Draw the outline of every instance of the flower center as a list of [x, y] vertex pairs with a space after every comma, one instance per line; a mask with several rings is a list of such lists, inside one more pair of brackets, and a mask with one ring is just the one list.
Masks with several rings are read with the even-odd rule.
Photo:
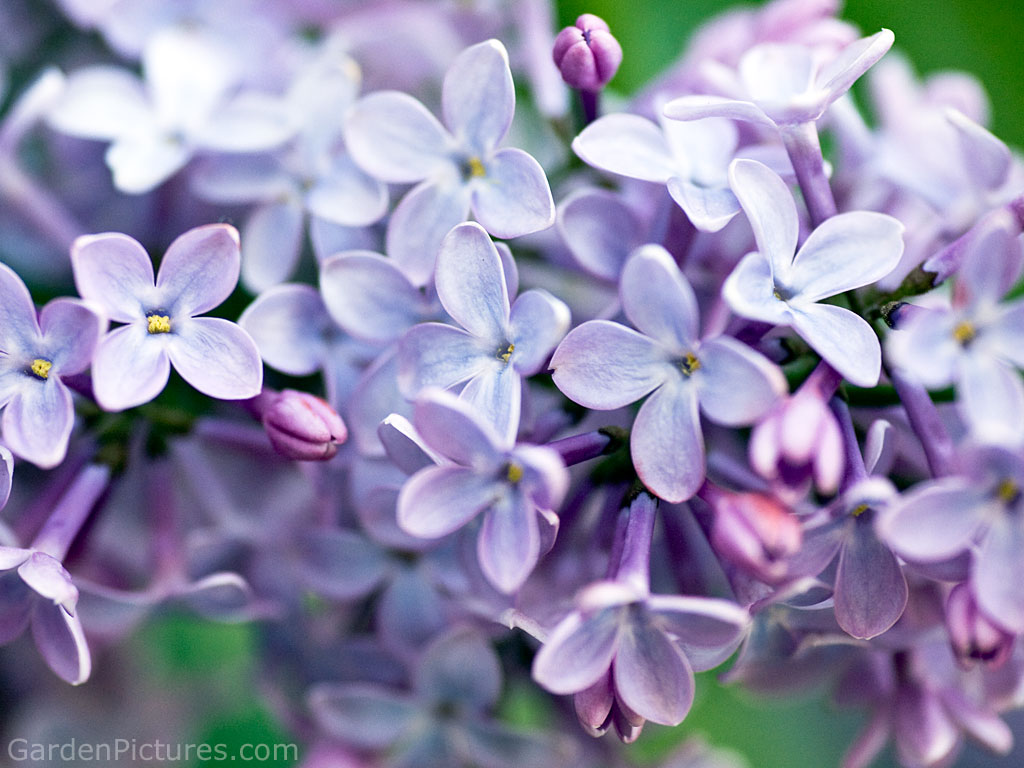
[[474, 155], [462, 160], [461, 165], [461, 171], [464, 181], [467, 181], [478, 178], [484, 178], [486, 175], [486, 169], [482, 161], [479, 156]]
[[506, 348], [502, 349], [500, 346], [497, 351], [497, 358], [507, 364], [509, 361], [511, 356], [514, 351], [515, 347], [514, 343], [509, 343]]
[[996, 494], [998, 501], [1005, 505], [1009, 506], [1013, 504], [1020, 498], [1021, 490], [1020, 486], [1012, 480], [1007, 478], [1002, 481], [997, 487]]
[[693, 373], [701, 368], [701, 364], [698, 358], [691, 352], [687, 352], [683, 358], [678, 363], [681, 370], [685, 376], [689, 377], [693, 375]]
[[38, 378], [44, 380], [48, 379], [49, 373], [52, 367], [52, 362], [41, 358], [38, 358], [33, 360], [30, 366], [30, 372]]
[[976, 330], [970, 322], [966, 321], [960, 321], [954, 328], [952, 333], [953, 337], [961, 346], [965, 346], [975, 338], [976, 334]]
[[506, 474], [508, 482], [515, 484], [522, 480], [524, 473], [523, 468], [515, 462], [509, 462], [507, 466]]
[[168, 333], [172, 330], [169, 316], [152, 313], [147, 316], [147, 329], [149, 334]]
[[851, 511], [851, 515], [856, 518], [860, 517], [862, 515], [870, 509], [870, 505], [863, 503], [857, 506]]

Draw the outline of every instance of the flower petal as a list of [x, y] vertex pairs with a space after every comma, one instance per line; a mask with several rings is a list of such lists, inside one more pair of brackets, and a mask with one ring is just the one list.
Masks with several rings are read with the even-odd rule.
[[878, 383], [881, 367], [881, 352], [878, 340], [871, 327], [863, 318], [848, 310], [837, 306], [820, 304], [810, 304], [803, 306], [790, 305], [793, 327], [815, 351], [849, 381], [857, 386], [872, 387]]
[[781, 370], [763, 356], [732, 337], [720, 336], [702, 343], [698, 356], [701, 366], [694, 376], [699, 392], [701, 410], [709, 418], [717, 423], [732, 426], [751, 424], [766, 414], [769, 410], [786, 391], [787, 385]]
[[388, 204], [388, 193], [387, 186], [369, 176], [357, 167], [346, 153], [333, 159], [329, 173], [319, 178], [307, 194], [306, 205], [312, 214], [344, 226], [360, 227], [374, 223], [386, 215]]
[[969, 425], [971, 433], [981, 442], [1014, 445], [1019, 444], [1024, 433], [1024, 382], [1016, 370], [1000, 360], [988, 354], [970, 351], [959, 360], [959, 374], [957, 384], [959, 403]]
[[547, 229], [555, 222], [555, 208], [547, 178], [540, 164], [530, 155], [520, 149], [506, 148], [499, 151], [486, 161], [486, 175], [472, 184], [472, 210], [478, 221], [495, 237], [513, 238]]
[[399, 387], [407, 397], [412, 398], [425, 387], [451, 388], [464, 383], [486, 369], [493, 358], [496, 363], [497, 351], [461, 329], [440, 323], [422, 323], [410, 329], [399, 341]]
[[719, 188], [700, 186], [689, 181], [671, 177], [667, 185], [670, 195], [683, 210], [696, 228], [704, 232], [718, 232], [740, 212], [740, 205], [736, 196], [729, 188], [723, 187]]
[[769, 262], [774, 280], [785, 282], [789, 276], [789, 272], [798, 240], [799, 222], [796, 207], [788, 186], [775, 172], [757, 161], [737, 158], [730, 166], [729, 173], [730, 185], [749, 221], [759, 250]]
[[743, 317], [777, 325], [786, 325], [790, 323], [790, 314], [785, 303], [774, 295], [774, 286], [771, 266], [766, 257], [760, 252], [756, 251], [746, 255], [726, 278], [722, 288], [722, 295], [733, 311]]
[[641, 407], [631, 431], [630, 446], [634, 466], [641, 480], [654, 494], [667, 501], [677, 503], [691, 498], [705, 479], [705, 452], [698, 411], [697, 388], [689, 382], [670, 380], [654, 392]]
[[434, 277], [437, 293], [442, 305], [452, 318], [473, 335], [497, 343], [504, 341], [509, 321], [510, 304], [500, 256], [486, 231], [476, 223], [464, 223], [454, 228], [445, 238], [438, 253]]
[[327, 346], [323, 335], [334, 325], [327, 313], [324, 303], [316, 289], [306, 285], [279, 285], [265, 291], [242, 313], [238, 323], [254, 340], [262, 357], [269, 366], [288, 374], [298, 376], [310, 375], [321, 367], [327, 355]]
[[78, 685], [85, 682], [91, 674], [91, 657], [79, 618], [68, 614], [63, 608], [46, 601], [39, 600], [34, 603], [32, 614], [32, 632], [37, 648], [52, 670], [65, 681], [73, 685]]
[[447, 535], [462, 527], [482, 511], [492, 505], [502, 492], [502, 485], [492, 476], [484, 476], [472, 469], [454, 466], [440, 466], [423, 469], [407, 481], [399, 494], [397, 512], [399, 526], [409, 534], [422, 538], [439, 538]]
[[44, 469], [55, 467], [63, 461], [67, 451], [68, 442], [74, 423], [74, 411], [70, 391], [56, 376], [44, 382], [31, 380], [8, 403], [3, 415], [3, 436], [8, 448], [16, 455]]
[[568, 694], [584, 690], [599, 680], [607, 672], [618, 647], [620, 626], [623, 612], [618, 606], [599, 611], [584, 619], [579, 613], [573, 612], [558, 624], [547, 641], [540, 649], [534, 658], [531, 676], [543, 687], [555, 694]]
[[96, 66], [80, 69], [70, 74], [58, 102], [46, 115], [50, 126], [63, 133], [84, 138], [112, 140], [139, 126], [152, 124], [153, 116], [140, 78], [125, 69], [109, 66]]
[[640, 242], [640, 224], [636, 216], [619, 196], [605, 190], [587, 190], [571, 196], [561, 204], [557, 225], [563, 241], [579, 265], [588, 272], [606, 281], [617, 282], [626, 258]]
[[76, 288], [82, 297], [101, 306], [112, 321], [132, 322], [145, 314], [145, 304], [154, 298], [155, 279], [151, 260], [144, 248], [132, 238], [119, 232], [80, 236], [72, 245], [71, 258]]
[[173, 313], [174, 317], [199, 315], [221, 304], [237, 286], [241, 258], [239, 234], [235, 228], [226, 224], [210, 224], [192, 229], [177, 237], [168, 248], [162, 260], [156, 282], [157, 289], [169, 306], [160, 307]]
[[654, 621], [672, 636], [673, 640], [679, 645], [695, 671], [703, 671], [717, 666], [735, 651], [750, 625], [750, 615], [743, 608], [729, 601], [711, 598], [670, 595], [652, 595], [647, 600], [647, 609], [658, 618]]
[[244, 285], [252, 292], [257, 293], [282, 283], [293, 275], [299, 262], [303, 240], [304, 226], [304, 214], [299, 200], [293, 196], [280, 201], [262, 204], [253, 208], [243, 226], [243, 236], [241, 256], [241, 278]]
[[162, 391], [168, 381], [170, 365], [163, 340], [148, 334], [146, 327], [136, 323], [116, 329], [108, 334], [100, 341], [93, 359], [92, 368], [93, 388], [97, 401], [104, 410], [119, 411], [150, 401]]
[[418, 712], [417, 705], [406, 696], [395, 694], [380, 686], [361, 683], [338, 684], [324, 683], [313, 688], [309, 695], [309, 708], [318, 724], [327, 733], [358, 749], [371, 750], [385, 749], [400, 739], [411, 727]]
[[646, 621], [635, 621], [624, 627], [613, 665], [613, 680], [618, 697], [632, 710], [646, 719], [664, 725], [678, 725], [690, 710], [695, 692], [695, 683], [691, 667], [680, 651], [659, 628]]
[[880, 515], [877, 522], [879, 534], [893, 549], [903, 556], [912, 560], [929, 562], [949, 559], [969, 547], [985, 521], [987, 509], [983, 495], [977, 489], [960, 479], [947, 478], [918, 486], [903, 496], [897, 504]]
[[540, 553], [540, 537], [536, 509], [522, 492], [513, 492], [505, 495], [485, 512], [477, 543], [477, 553], [481, 569], [490, 583], [503, 593], [513, 593], [521, 587], [535, 567]]
[[436, 182], [428, 180], [419, 185], [406, 194], [391, 214], [386, 235], [386, 252], [406, 274], [412, 283], [418, 286], [425, 286], [432, 280], [437, 254], [442, 242], [451, 229], [466, 220], [470, 207], [470, 191], [465, 185], [455, 182]]
[[413, 421], [417, 432], [428, 447], [447, 459], [461, 465], [476, 467], [496, 467], [501, 460], [498, 434], [494, 431], [482, 412], [469, 403], [446, 392], [435, 390], [428, 390], [420, 395], [416, 401]]
[[760, 107], [752, 102], [708, 95], [690, 95], [677, 98], [667, 103], [664, 108], [664, 115], [669, 118], [679, 120], [697, 120], [707, 118], [726, 118], [774, 128], [775, 124]]
[[578, 156], [591, 166], [613, 173], [642, 180], [663, 183], [679, 172], [663, 131], [657, 124], [641, 116], [622, 113], [604, 116], [587, 126], [572, 142], [572, 147]]
[[500, 41], [492, 39], [469, 47], [458, 56], [447, 71], [444, 80], [442, 98], [444, 120], [459, 142], [467, 145], [477, 153], [486, 154], [501, 141], [511, 124], [515, 107], [515, 92], [507, 54], [504, 46]]
[[515, 300], [510, 313], [510, 342], [516, 346], [509, 360], [521, 376], [530, 376], [540, 371], [556, 346], [565, 337], [571, 322], [571, 314], [567, 305], [543, 289], [534, 289], [525, 292]]
[[105, 160], [112, 173], [115, 187], [126, 194], [142, 194], [153, 190], [186, 165], [192, 154], [192, 148], [163, 134], [156, 133], [149, 135], [123, 137], [111, 144], [105, 155]]
[[698, 329], [698, 311], [696, 299], [692, 288], [667, 251], [659, 245], [646, 245], [636, 250], [628, 259], [622, 273], [619, 292], [624, 312], [629, 320], [639, 331], [655, 339], [674, 353], [681, 354], [692, 351], [697, 339]]
[[841, 548], [834, 590], [836, 620], [844, 631], [859, 639], [870, 639], [891, 628], [902, 614], [907, 603], [908, 595], [907, 582], [899, 563], [891, 551], [876, 535], [869, 512], [853, 520], [852, 530]]
[[178, 323], [178, 327], [167, 347], [167, 352], [171, 362], [184, 379], [202, 393], [217, 399], [233, 400], [250, 398], [259, 394], [262, 384], [263, 368], [258, 349], [250, 336], [239, 326], [224, 319], [201, 317]]
[[493, 426], [503, 447], [511, 447], [515, 442], [520, 423], [522, 406], [522, 379], [512, 366], [497, 364], [486, 368], [468, 381], [458, 398], [467, 403]]
[[51, 374], [69, 375], [81, 372], [90, 365], [98, 341], [106, 329], [107, 320], [81, 301], [69, 298], [59, 298], [51, 301], [40, 311], [39, 320], [45, 354], [54, 367]]
[[981, 544], [980, 550], [973, 561], [971, 579], [974, 594], [982, 611], [997, 620], [1000, 625], [1016, 633], [1024, 632], [1024, 594], [1019, 586], [1024, 578], [1024, 560], [1019, 556], [1024, 549], [1024, 528], [1019, 514], [1002, 514], [995, 517]]

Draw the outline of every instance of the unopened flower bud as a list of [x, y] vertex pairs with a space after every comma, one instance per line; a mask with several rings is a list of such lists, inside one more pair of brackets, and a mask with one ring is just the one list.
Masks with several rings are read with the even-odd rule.
[[767, 583], [779, 582], [787, 576], [787, 558], [799, 551], [802, 540], [802, 531], [799, 521], [783, 504], [767, 495], [755, 493], [722, 493], [716, 495], [713, 505], [714, 515], [711, 532], [711, 544], [720, 556], [749, 573], [756, 578]]
[[262, 414], [262, 418], [268, 437], [275, 451], [287, 458], [303, 461], [328, 460], [336, 454], [339, 446], [347, 440], [347, 428], [339, 414], [325, 401], [308, 393], [286, 389], [273, 398]]
[[553, 58], [561, 73], [563, 80], [573, 88], [586, 91], [599, 91], [613, 78], [623, 58], [621, 47], [603, 20], [591, 14], [580, 15], [573, 26], [564, 28], [555, 39], [553, 50]]
[[1000, 666], [1008, 657], [1014, 644], [1014, 635], [995, 624], [979, 610], [976, 600], [964, 582], [954, 587], [947, 600], [946, 611], [946, 622], [953, 649], [958, 658], [966, 662], [981, 661], [993, 667]]

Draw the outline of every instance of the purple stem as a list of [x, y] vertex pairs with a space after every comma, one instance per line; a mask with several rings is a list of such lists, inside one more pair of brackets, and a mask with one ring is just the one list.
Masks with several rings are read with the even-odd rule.
[[615, 576], [617, 580], [627, 582], [638, 588], [645, 594], [649, 592], [650, 584], [650, 552], [658, 504], [657, 500], [646, 492], [642, 492], [630, 503], [619, 563]]
[[110, 468], [104, 464], [89, 464], [82, 469], [60, 499], [48, 519], [31, 544], [31, 548], [48, 554], [58, 560], [63, 560], [74, 539], [87, 519], [97, 501], [108, 485], [110, 477]]
[[812, 226], [816, 227], [837, 213], [837, 208], [831, 188], [825, 175], [823, 157], [815, 123], [808, 122], [796, 125], [780, 127], [780, 132], [798, 180], [811, 220]]
[[888, 374], [906, 411], [912, 428], [921, 443], [932, 474], [937, 478], [952, 474], [954, 450], [953, 442], [943, 422], [933, 401], [924, 387], [908, 379], [896, 370], [889, 370]]
[[603, 429], [571, 436], [547, 443], [547, 447], [551, 448], [558, 452], [567, 467], [601, 456], [621, 444], [621, 437], [607, 430]]
[[844, 444], [845, 472], [841, 489], [845, 490], [856, 483], [866, 479], [868, 475], [847, 404], [838, 397], [833, 397], [829, 403], [830, 409], [835, 416], [840, 427]]
[[578, 90], [583, 113], [584, 123], [583, 127], [589, 125], [597, 119], [599, 113], [600, 103], [600, 91]]

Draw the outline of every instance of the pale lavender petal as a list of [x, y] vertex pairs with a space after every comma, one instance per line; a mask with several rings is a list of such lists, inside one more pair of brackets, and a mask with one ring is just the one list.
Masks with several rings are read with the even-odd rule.
[[662, 183], [678, 173], [678, 168], [662, 130], [658, 125], [641, 116], [623, 113], [605, 116], [587, 126], [572, 143], [572, 147], [578, 156], [591, 166], [627, 177]]
[[956, 315], [951, 311], [939, 309], [923, 309], [918, 313], [911, 315], [908, 321], [888, 336], [886, 350], [889, 360], [903, 371], [908, 378], [930, 388], [939, 388], [948, 386], [953, 382], [963, 350], [953, 334], [958, 321]]
[[416, 704], [408, 698], [371, 684], [327, 684], [315, 686], [309, 694], [309, 708], [318, 724], [325, 732], [347, 744], [359, 749], [376, 750], [387, 748], [400, 739], [411, 727], [418, 712]]
[[237, 69], [225, 50], [213, 44], [209, 37], [196, 28], [182, 25], [163, 28], [147, 40], [142, 55], [142, 64], [150, 97], [161, 124], [189, 129], [198, 128], [222, 101], [229, 90], [238, 80]]
[[695, 120], [707, 118], [727, 118], [762, 125], [768, 127], [775, 127], [774, 123], [759, 106], [749, 101], [744, 101], [709, 95], [693, 95], [680, 97], [667, 103], [663, 111], [666, 117], [679, 120]]
[[306, 206], [312, 214], [344, 226], [356, 227], [369, 225], [381, 219], [387, 211], [389, 196], [387, 186], [369, 176], [355, 166], [348, 154], [342, 154], [333, 160], [329, 173], [319, 178], [307, 193]]
[[411, 475], [423, 468], [439, 462], [439, 457], [435, 457], [431, 449], [426, 446], [407, 417], [394, 413], [382, 420], [377, 430], [379, 438], [389, 459], [406, 475]]
[[346, 601], [358, 599], [366, 596], [379, 585], [388, 574], [390, 564], [384, 552], [363, 536], [347, 530], [325, 528], [311, 530], [299, 536], [296, 543], [296, 572], [303, 584], [315, 593], [332, 599]]
[[666, 250], [659, 245], [646, 245], [636, 250], [629, 258], [622, 272], [619, 291], [623, 309], [628, 319], [639, 331], [655, 339], [674, 353], [681, 354], [692, 351], [698, 335], [698, 312], [696, 298], [690, 285]]
[[1024, 301], [1017, 301], [1002, 306], [995, 320], [986, 330], [986, 341], [991, 344], [996, 352], [1011, 363], [1019, 368], [1024, 368], [1024, 346], [1019, 342], [1024, 336]]
[[898, 263], [903, 251], [903, 224], [889, 215], [863, 211], [838, 214], [825, 221], [811, 233], [794, 258], [791, 271], [784, 281], [777, 280], [777, 285], [790, 291], [794, 299], [798, 294], [800, 302], [812, 302], [875, 282], [890, 273]]
[[169, 306], [160, 307], [178, 316], [183, 315], [193, 316], [206, 312], [222, 303], [231, 293], [237, 285], [240, 267], [240, 240], [236, 228], [226, 224], [212, 224], [194, 228], [182, 234], [171, 243], [162, 260], [156, 282], [160, 295]]
[[202, 393], [214, 398], [228, 400], [245, 399], [258, 395], [262, 386], [263, 368], [258, 349], [250, 336], [239, 326], [224, 319], [201, 317], [179, 322], [167, 349], [170, 361], [185, 380]]
[[444, 308], [453, 319], [473, 335], [497, 343], [504, 341], [508, 326], [510, 307], [501, 259], [487, 232], [477, 223], [465, 223], [454, 228], [445, 238], [438, 253], [434, 277], [437, 294]]
[[514, 492], [505, 495], [485, 512], [477, 543], [477, 552], [481, 569], [488, 580], [501, 592], [512, 593], [519, 589], [535, 567], [540, 553], [540, 536], [536, 512], [532, 504], [523, 493]]
[[891, 627], [903, 613], [908, 597], [907, 583], [899, 562], [887, 546], [878, 539], [870, 519], [859, 517], [852, 522], [852, 529], [840, 552], [834, 590], [835, 610], [836, 619], [842, 629], [856, 638], [867, 639], [877, 636]]
[[515, 107], [515, 93], [507, 53], [502, 43], [492, 39], [469, 47], [458, 56], [447, 71], [444, 80], [442, 98], [444, 121], [459, 141], [481, 154], [485, 154], [500, 142], [511, 124]]
[[563, 240], [580, 266], [587, 271], [604, 280], [617, 282], [626, 258], [640, 242], [640, 225], [635, 215], [617, 195], [605, 190], [588, 190], [572, 196], [562, 203], [557, 225]]
[[382, 91], [362, 98], [350, 109], [345, 119], [345, 135], [347, 148], [357, 164], [371, 175], [383, 181], [399, 183], [417, 182], [451, 166], [449, 154], [453, 148], [451, 137], [438, 120], [416, 99], [406, 94], [393, 91]]
[[204, 618], [216, 621], [236, 622], [254, 617], [258, 611], [255, 595], [247, 582], [238, 573], [226, 572], [217, 572], [185, 585], [175, 590], [172, 597], [189, 610]]
[[1016, 370], [994, 357], [980, 352], [974, 353], [970, 352], [960, 360], [957, 390], [960, 404], [973, 435], [983, 442], [1002, 444], [1019, 444], [1024, 433], [1024, 382]]
[[647, 609], [656, 617], [653, 621], [670, 634], [683, 651], [695, 671], [702, 671], [713, 668], [724, 661], [735, 651], [750, 625], [750, 616], [747, 611], [734, 603], [720, 599], [671, 595], [652, 595], [647, 600]]
[[292, 177], [282, 166], [279, 160], [271, 155], [217, 155], [204, 158], [196, 164], [190, 176], [191, 188], [201, 198], [215, 202], [230, 204], [257, 202], [269, 202], [278, 198], [295, 194], [296, 183]]
[[104, 410], [119, 411], [148, 402], [157, 396], [164, 388], [169, 378], [170, 364], [164, 340], [148, 334], [146, 326], [133, 324], [111, 331], [100, 341], [93, 359], [92, 368], [93, 387], [97, 401]]
[[[547, 446], [520, 444], [511, 452], [511, 459], [522, 465], [523, 475], [520, 485], [526, 494], [534, 503], [546, 510], [557, 509], [564, 498], [569, 486], [569, 475], [560, 454]], [[557, 519], [551, 522], [557, 525]]]
[[654, 392], [641, 407], [631, 431], [630, 446], [634, 466], [641, 480], [654, 494], [667, 501], [677, 503], [691, 498], [705, 478], [705, 452], [698, 411], [697, 389], [689, 382], [670, 380]]
[[555, 694], [568, 694], [584, 690], [594, 684], [606, 674], [618, 647], [621, 621], [623, 616], [621, 608], [608, 608], [584, 619], [577, 613], [572, 613], [558, 625], [534, 658], [532, 676], [542, 686]]
[[106, 320], [81, 301], [68, 298], [58, 298], [49, 302], [40, 312], [39, 321], [45, 353], [53, 366], [52, 372], [63, 376], [78, 373], [88, 367], [99, 339], [106, 329]]
[[492, 425], [502, 446], [509, 447], [513, 445], [519, 429], [522, 406], [522, 380], [514, 368], [496, 361], [468, 381], [458, 398], [468, 404]]
[[517, 298], [511, 309], [510, 318], [510, 341], [516, 346], [509, 360], [520, 375], [529, 376], [540, 371], [559, 342], [563, 339], [570, 327], [571, 315], [567, 305], [543, 289], [533, 289], [525, 292]]
[[244, 223], [241, 257], [241, 278], [244, 285], [252, 292], [259, 292], [280, 284], [289, 279], [294, 273], [299, 262], [303, 239], [305, 217], [300, 201], [293, 196], [280, 201], [260, 205], [254, 208]]
[[815, 351], [849, 381], [857, 386], [872, 387], [877, 384], [881, 368], [881, 352], [878, 340], [867, 321], [854, 313], [838, 306], [821, 304], [809, 304], [805, 306], [790, 306], [793, 327]]
[[812, 87], [816, 68], [812, 50], [807, 46], [795, 44], [765, 43], [752, 48], [743, 55], [739, 63], [738, 72], [742, 82], [753, 101], [777, 123], [791, 122], [801, 116], [803, 120], [812, 119], [824, 108], [825, 102], [824, 94], [813, 92]]
[[[13, 465], [13, 456], [7, 448], [0, 446], [0, 510], [7, 503], [10, 493], [12, 485]], [[7, 549], [0, 543], [0, 551]], [[0, 564], [0, 570], [4, 570], [6, 567]], [[4, 541], [1, 536], [0, 541]]]
[[981, 190], [996, 190], [1006, 182], [1012, 166], [1012, 155], [1006, 144], [982, 126], [954, 108], [947, 108], [946, 117], [956, 130], [967, 170], [971, 180]]
[[762, 164], [752, 160], [739, 159], [730, 164], [729, 175], [731, 187], [748, 218], [759, 250], [771, 265], [772, 275], [775, 280], [785, 282], [789, 277], [789, 272], [798, 240], [799, 222], [796, 207], [788, 186], [775, 172]]
[[501, 259], [507, 292], [510, 298], [517, 296], [519, 286], [519, 277], [518, 268], [511, 250], [507, 244], [502, 242], [497, 242], [495, 245]]
[[56, 466], [62, 462], [66, 454], [69, 439], [74, 423], [74, 411], [70, 391], [56, 376], [44, 382], [31, 380], [7, 403], [2, 420], [4, 441], [14, 454], [42, 468], [48, 469]]
[[445, 765], [459, 764], [489, 766], [515, 766], [519, 768], [557, 768], [564, 765], [575, 756], [576, 745], [563, 736], [550, 733], [516, 729], [498, 720], [482, 721], [473, 720], [465, 723], [458, 743], [460, 754], [459, 763], [449, 762]]
[[720, 336], [702, 343], [698, 356], [701, 367], [694, 373], [694, 380], [698, 388], [701, 410], [712, 421], [729, 426], [748, 425], [763, 417], [787, 390], [786, 380], [779, 368], [753, 349], [731, 337]]
[[35, 306], [28, 290], [21, 278], [7, 265], [0, 263], [0, 328], [3, 335], [2, 350], [10, 356], [18, 353], [33, 354], [39, 343], [40, 333]]
[[424, 393], [417, 399], [413, 422], [420, 437], [430, 449], [458, 464], [479, 468], [497, 466], [500, 461], [499, 437], [480, 412], [467, 403], [444, 391], [432, 390]]
[[180, 142], [171, 140], [164, 134], [151, 134], [123, 138], [110, 145], [105, 155], [106, 162], [112, 173], [114, 184], [118, 190], [127, 194], [142, 194], [151, 191], [184, 167], [191, 157], [192, 149]]
[[1000, 221], [969, 242], [957, 276], [957, 289], [958, 299], [962, 296], [968, 306], [976, 307], [995, 304], [1011, 289], [1020, 275], [1024, 254], [1019, 237]]
[[1024, 632], [1024, 592], [1020, 588], [1024, 578], [1024, 559], [1019, 555], [1024, 549], [1024, 529], [1020, 514], [1015, 512], [996, 515], [973, 561], [971, 580], [975, 596], [982, 611], [993, 618], [1002, 626], [1016, 633]]
[[500, 697], [502, 685], [502, 672], [499, 660], [492, 646], [478, 632], [467, 629], [456, 629], [438, 638], [425, 649], [414, 675], [413, 689], [426, 700], [441, 703], [457, 703], [472, 711], [481, 711], [494, 706]]
[[151, 260], [144, 248], [133, 238], [118, 232], [78, 237], [72, 246], [71, 259], [76, 287], [82, 297], [101, 306], [112, 321], [130, 322], [144, 315], [149, 302], [154, 296], [155, 277]]
[[617, 323], [601, 320], [587, 322], [569, 332], [555, 351], [550, 364], [554, 370], [553, 379], [558, 388], [572, 400], [586, 407], [601, 410], [612, 410], [636, 401], [663, 383], [670, 374], [663, 353], [651, 339]]
[[668, 191], [696, 228], [705, 232], [717, 232], [730, 222], [740, 210], [740, 204], [734, 193], [728, 187], [712, 187], [700, 186], [690, 181], [672, 177], [667, 184]]
[[410, 329], [399, 342], [399, 387], [406, 396], [412, 398], [425, 387], [434, 386], [448, 388], [461, 384], [485, 370], [493, 360], [497, 363], [498, 350], [484, 344], [477, 338], [456, 327], [439, 323], [422, 323]]
[[280, 285], [263, 292], [243, 313], [239, 319], [239, 324], [254, 340], [267, 365], [290, 375], [303, 376], [317, 372], [327, 355], [327, 346], [324, 339], [324, 332], [333, 325], [320, 296], [315, 288], [305, 285]]
[[412, 406], [401, 393], [398, 384], [399, 361], [397, 345], [393, 345], [382, 352], [366, 367], [359, 361], [354, 359], [353, 364], [360, 370], [357, 383], [346, 401], [344, 396], [337, 401], [343, 405], [344, 416], [349, 429], [350, 439], [362, 456], [381, 456], [385, 450], [377, 433], [382, 421], [392, 414], [412, 417]]
[[817, 84], [827, 95], [829, 103], [848, 91], [855, 81], [876, 63], [888, 52], [894, 41], [894, 34], [886, 28], [871, 36], [855, 41], [844, 48], [837, 57], [830, 62], [817, 75]]
[[429, 284], [433, 276], [437, 254], [442, 242], [451, 229], [466, 220], [470, 207], [470, 189], [461, 183], [439, 183], [428, 180], [413, 189], [404, 196], [391, 215], [386, 235], [386, 252], [398, 265], [415, 285], [422, 286]]
[[869, 475], [887, 475], [891, 469], [896, 456], [896, 430], [888, 420], [878, 419], [871, 424], [865, 437], [864, 444], [864, 458], [865, 468]]
[[126, 69], [109, 66], [96, 66], [77, 70], [69, 75], [59, 100], [47, 114], [47, 120], [50, 126], [63, 133], [85, 138], [111, 140], [138, 126], [152, 124], [153, 116], [140, 78]]
[[190, 132], [190, 138], [197, 147], [214, 152], [237, 153], [254, 153], [273, 149], [282, 145], [295, 133], [295, 121], [289, 117], [286, 103], [283, 99], [267, 94], [255, 92], [243, 92], [210, 113], [203, 122]]
[[898, 688], [892, 707], [894, 715], [892, 725], [899, 757], [904, 764], [927, 766], [938, 765], [953, 752], [962, 738], [959, 729], [945, 709], [940, 698], [929, 688], [918, 685], [903, 685]]
[[424, 469], [408, 480], [399, 494], [397, 514], [400, 527], [409, 534], [422, 538], [439, 538], [459, 529], [482, 511], [492, 505], [502, 492], [502, 485], [492, 476], [484, 476], [466, 467], [444, 466]]
[[32, 633], [38, 650], [52, 670], [65, 681], [73, 685], [78, 685], [85, 682], [91, 674], [91, 657], [79, 618], [68, 614], [62, 607], [43, 601], [37, 601], [33, 607], [32, 618]]
[[321, 263], [320, 285], [325, 305], [333, 318], [343, 329], [355, 336], [368, 341], [389, 342], [396, 339], [409, 328], [426, 317], [429, 307], [424, 296], [409, 280], [393, 261], [372, 252], [352, 251], [334, 256]]
[[740, 316], [777, 325], [786, 325], [790, 323], [790, 314], [786, 304], [774, 295], [774, 286], [771, 267], [766, 257], [760, 252], [755, 251], [746, 255], [727, 277], [722, 288], [722, 295], [732, 310]]
[[987, 506], [983, 494], [976, 488], [960, 479], [947, 478], [915, 488], [903, 496], [897, 504], [880, 515], [876, 524], [880, 536], [899, 554], [916, 561], [938, 561], [950, 558], [969, 547], [986, 519]]
[[70, 614], [74, 613], [78, 598], [78, 591], [72, 583], [70, 575], [57, 559], [42, 552], [33, 552], [18, 568], [18, 574], [29, 587], [43, 598], [63, 608]]
[[664, 725], [677, 725], [684, 719], [693, 703], [695, 684], [691, 667], [680, 651], [661, 630], [646, 622], [632, 622], [623, 629], [613, 665], [613, 680], [618, 697], [632, 710], [646, 719]]
[[26, 549], [8, 546], [0, 546], [0, 571], [6, 571], [16, 568], [26, 561], [34, 552], [30, 549]]
[[513, 238], [547, 229], [555, 222], [555, 208], [547, 178], [541, 165], [530, 155], [520, 149], [508, 148], [498, 151], [485, 162], [486, 176], [471, 184], [473, 213], [479, 222], [495, 237]]
[[[447, 626], [447, 614], [444, 600], [422, 573], [405, 570], [395, 575], [379, 598], [375, 614], [377, 633], [384, 647], [403, 656], [418, 657], [432, 638], [440, 634]], [[403, 550], [407, 547], [399, 540], [394, 544]], [[402, 534], [407, 539], [422, 543]]]

